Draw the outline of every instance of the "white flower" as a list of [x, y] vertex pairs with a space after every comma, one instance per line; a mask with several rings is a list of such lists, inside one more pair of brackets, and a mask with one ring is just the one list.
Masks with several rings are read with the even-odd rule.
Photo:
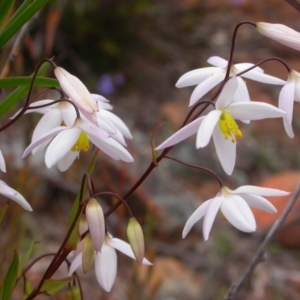
[[224, 171], [229, 175], [233, 172], [236, 156], [236, 138], [241, 138], [242, 134], [235, 120], [245, 121], [254, 120], [258, 120], [266, 118], [275, 118], [284, 116], [285, 112], [267, 103], [255, 102], [240, 102], [232, 103], [232, 99], [237, 89], [238, 82], [236, 77], [232, 77], [224, 86], [215, 104], [215, 110], [213, 110], [206, 115], [199, 118], [190, 123], [178, 131], [154, 150], [161, 150], [174, 145], [189, 137], [197, 132], [196, 147], [201, 148], [205, 147], [209, 142], [212, 136], [214, 142], [217, 154]]
[[68, 72], [64, 69], [60, 67], [56, 67], [54, 70], [55, 75], [57, 78], [63, 90], [75, 103], [81, 110], [91, 114], [98, 111], [98, 106], [97, 104], [86, 87], [79, 79]]
[[41, 135], [26, 148], [22, 156], [24, 158], [38, 146], [52, 138], [53, 138], [46, 150], [45, 157], [45, 165], [49, 168], [58, 163], [58, 168], [62, 171], [67, 170], [79, 154], [80, 150], [88, 151], [90, 147], [89, 141], [90, 141], [101, 150], [113, 159], [118, 160], [120, 159], [126, 162], [132, 162], [133, 159], [129, 152], [120, 144], [111, 138], [108, 133], [104, 131], [92, 123], [78, 119], [77, 119], [72, 127], [60, 126], [56, 127]]
[[[188, 86], [197, 85], [191, 96], [189, 106], [193, 105], [203, 96], [209, 91], [222, 81], [224, 80], [228, 63], [228, 61], [222, 58], [217, 56], [213, 56], [208, 59], [208, 63], [209, 63], [215, 67], [209, 67], [197, 69], [186, 73], [182, 76], [180, 78], [175, 86], [179, 88]], [[262, 73], [264, 72], [261, 68], [257, 67], [243, 74], [242, 77], [265, 83], [272, 84], [281, 85], [285, 84], [285, 81], [275, 77], [268, 75]], [[250, 101], [248, 90], [244, 81], [242, 78], [238, 77], [237, 79], [238, 83], [238, 87], [233, 97], [235, 102], [242, 101]], [[253, 64], [249, 63], [242, 63], [231, 66], [230, 72], [230, 76], [235, 75], [253, 66]]]
[[[20, 205], [20, 206], [26, 210], [31, 211], [32, 211], [32, 209], [30, 205], [22, 195], [18, 192], [7, 185], [4, 181], [0, 180], [0, 194], [14, 201]], [[0, 150], [0, 169], [2, 172], [6, 172], [6, 167], [4, 158], [2, 153]]]
[[[95, 270], [97, 279], [100, 285], [105, 291], [109, 292], [113, 285], [116, 277], [117, 271], [117, 260], [116, 249], [135, 260], [135, 257], [130, 245], [127, 243], [117, 238], [114, 238], [107, 234], [103, 245], [100, 252], [96, 252], [95, 265]], [[69, 276], [81, 265], [82, 261], [82, 251], [73, 260], [69, 270]], [[148, 260], [144, 258], [141, 264], [149, 265], [153, 265]]]
[[289, 73], [287, 82], [283, 87], [280, 93], [279, 98], [279, 108], [286, 112], [286, 114], [283, 120], [284, 122], [284, 127], [289, 137], [293, 139], [294, 135], [291, 124], [292, 124], [293, 113], [293, 109], [294, 101], [299, 102], [300, 102], [300, 73], [297, 72], [293, 70]]
[[300, 50], [300, 33], [284, 25], [280, 24], [274, 24], [263, 22], [257, 22], [256, 25], [257, 30], [263, 35], [268, 37], [280, 43], [297, 50]]
[[250, 207], [254, 207], [270, 213], [277, 213], [276, 208], [262, 196], [284, 196], [290, 194], [287, 192], [275, 189], [265, 188], [254, 186], [243, 186], [231, 191], [228, 187], [222, 187], [220, 191], [215, 197], [204, 202], [199, 207], [190, 217], [186, 223], [181, 237], [185, 238], [195, 223], [204, 217], [203, 226], [203, 232], [204, 240], [208, 239], [214, 220], [219, 209], [220, 209], [226, 220], [239, 230], [245, 232], [252, 232], [256, 230], [256, 222]]

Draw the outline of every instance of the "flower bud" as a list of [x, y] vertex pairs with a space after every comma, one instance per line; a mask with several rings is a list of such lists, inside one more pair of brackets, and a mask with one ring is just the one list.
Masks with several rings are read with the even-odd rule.
[[95, 256], [95, 253], [92, 241], [91, 235], [89, 233], [84, 239], [83, 243], [82, 258], [82, 267], [84, 274], [85, 272], [86, 274], [93, 264]]
[[60, 67], [56, 67], [54, 70], [55, 75], [59, 82], [63, 90], [75, 103], [77, 105], [86, 112], [91, 113], [98, 112], [98, 107], [97, 102], [95, 101], [86, 87], [79, 79], [68, 72], [64, 69]]
[[145, 251], [144, 242], [144, 237], [142, 229], [136, 218], [132, 217], [129, 221], [127, 229], [127, 234], [130, 245], [137, 261], [138, 261], [139, 265], [141, 265], [143, 260]]
[[101, 251], [105, 236], [105, 220], [102, 208], [96, 199], [93, 198], [89, 200], [89, 201], [86, 208], [86, 216], [88, 224], [89, 229], [91, 236], [94, 248], [97, 252]]
[[79, 224], [79, 234], [81, 235], [83, 234], [89, 229], [88, 226], [87, 220], [85, 215], [82, 214], [80, 217]]
[[69, 289], [68, 290], [66, 296], [66, 300], [81, 300], [80, 291], [79, 287], [78, 286], [74, 286]]
[[268, 37], [280, 43], [297, 50], [300, 50], [300, 33], [284, 25], [280, 24], [274, 24], [262, 22], [257, 22], [256, 25], [257, 30], [263, 35]]

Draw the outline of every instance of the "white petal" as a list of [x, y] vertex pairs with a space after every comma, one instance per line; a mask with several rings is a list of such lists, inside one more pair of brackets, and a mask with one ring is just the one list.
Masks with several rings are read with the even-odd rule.
[[60, 126], [55, 128], [54, 128], [41, 136], [36, 140], [29, 145], [25, 150], [22, 156], [22, 158], [26, 157], [31, 151], [44, 142], [50, 139], [54, 136], [62, 131], [67, 129], [68, 128], [64, 126]]
[[284, 128], [287, 134], [291, 139], [294, 138], [294, 133], [292, 127], [292, 125], [291, 125], [283, 119], [283, 122]]
[[[252, 63], [237, 63], [239, 64], [235, 64], [234, 67], [235, 74], [239, 73], [254, 66], [254, 64]], [[263, 69], [259, 67], [254, 67], [256, 68], [252, 69], [253, 71], [261, 73], [264, 73], [264, 70]], [[243, 74], [242, 76], [244, 76]]]
[[[111, 122], [107, 122], [107, 120], [103, 120], [105, 119], [100, 116], [100, 113], [97, 113], [97, 127], [98, 127], [102, 130], [106, 131], [108, 134], [113, 135], [111, 134], [116, 134], [116, 130], [117, 131], [115, 127]], [[101, 113], [103, 111], [102, 109]]]
[[[27, 109], [25, 113], [27, 113], [25, 114], [35, 112], [37, 113], [44, 114], [51, 110], [59, 105], [58, 103], [55, 103], [51, 105], [49, 104], [53, 102], [55, 101], [50, 99], [44, 99], [46, 100], [42, 100], [34, 102], [29, 105], [30, 109]], [[40, 108], [35, 108], [33, 107], [44, 105], [45, 105], [48, 104], [50, 105]]]
[[187, 86], [197, 85], [201, 82], [209, 77], [221, 72], [222, 74], [224, 70], [220, 70], [220, 68], [212, 67], [208, 67], [206, 68], [202, 68], [194, 70], [191, 71], [186, 73], [182, 76], [180, 77], [175, 86], [178, 88], [186, 87]]
[[[135, 259], [135, 258], [134, 254], [130, 245], [122, 240], [121, 240], [117, 238], [110, 238], [112, 239], [108, 239], [107, 241], [110, 246], [114, 248], [133, 259]], [[142, 264], [148, 265], [152, 265], [151, 261], [150, 263], [145, 257], [142, 262]]]
[[237, 90], [238, 84], [237, 78], [234, 76], [227, 81], [222, 90], [217, 100], [216, 101], [216, 109], [222, 109], [228, 106]]
[[279, 78], [259, 72], [252, 70], [248, 72], [243, 74], [242, 76], [249, 79], [260, 82], [268, 84], [279, 85], [284, 85], [286, 82], [283, 80]]
[[280, 24], [274, 24], [262, 22], [257, 22], [256, 25], [257, 30], [263, 35], [264, 35], [277, 41], [278, 42], [297, 50], [300, 50], [300, 33], [284, 25]]
[[[54, 108], [50, 110], [45, 114], [43, 116], [39, 121], [34, 130], [32, 137], [32, 142], [36, 141], [40, 136], [42, 136], [54, 128], [60, 126], [62, 122], [62, 118], [61, 114], [60, 109]], [[41, 144], [32, 151], [33, 155], [34, 154], [38, 151], [43, 149], [48, 143], [50, 140], [47, 141]]]
[[124, 146], [126, 146], [126, 142], [123, 136], [119, 130], [117, 130], [117, 132], [115, 134], [111, 135], [111, 139], [112, 138], [119, 143]]
[[276, 213], [277, 211], [273, 204], [272, 204], [267, 200], [261, 196], [248, 194], [243, 194], [245, 195], [240, 195], [247, 203], [250, 207], [254, 207], [261, 210], [265, 211], [269, 213]]
[[72, 276], [72, 275], [78, 268], [78, 267], [82, 265], [82, 252], [80, 252], [73, 260], [71, 264], [69, 269], [68, 276]]
[[215, 219], [217, 212], [218, 212], [224, 198], [223, 196], [218, 196], [220, 197], [216, 197], [210, 200], [210, 202], [206, 209], [206, 210], [203, 223], [203, 232], [204, 240], [208, 240], [210, 231], [211, 231], [212, 225]]
[[242, 78], [238, 77], [237, 79], [238, 83], [238, 86], [236, 91], [233, 97], [233, 101], [231, 102], [249, 102], [251, 101], [248, 90], [246, 84]]
[[80, 128], [74, 128], [70, 128], [65, 130], [61, 132], [52, 140], [47, 149], [45, 155], [45, 163], [48, 168], [50, 168], [54, 165], [69, 152], [74, 145], [78, 139], [81, 132]]
[[209, 142], [211, 138], [213, 132], [218, 123], [220, 117], [222, 113], [222, 111], [218, 110], [214, 110], [210, 112], [209, 112], [207, 116], [205, 116], [201, 124], [200, 125], [197, 135], [196, 145], [196, 149], [205, 147]]
[[1, 150], [0, 152], [0, 169], [2, 172], [6, 172], [6, 166], [5, 161]]
[[218, 56], [213, 56], [211, 57], [206, 61], [210, 64], [216, 67], [221, 68], [226, 68], [228, 64], [228, 61]]
[[[223, 201], [221, 206], [221, 210], [225, 217], [233, 226], [242, 231], [246, 232], [250, 232], [255, 231], [256, 227], [255, 222], [253, 215], [253, 214], [250, 209], [246, 202], [240, 197], [238, 196], [232, 196], [231, 198], [227, 198]], [[238, 197], [238, 199], [234, 200], [232, 200], [236, 197]]]
[[79, 119], [76, 122], [76, 126], [82, 130], [83, 131], [87, 133], [88, 135], [91, 134], [99, 138], [108, 138], [109, 136], [109, 134], [92, 123], [87, 121], [83, 121]]
[[43, 116], [39, 121], [33, 133], [32, 140], [32, 141], [36, 141], [35, 140], [46, 132], [52, 129], [61, 125], [62, 121], [62, 119], [60, 109], [54, 108], [50, 110], [45, 114]]
[[209, 91], [212, 89], [218, 84], [225, 78], [225, 72], [224, 70], [220, 70], [220, 72], [216, 73], [213, 75], [212, 75], [200, 83], [194, 90], [190, 98], [189, 106], [191, 106], [193, 105], [199, 100]]
[[133, 162], [134, 160], [130, 153], [120, 144], [111, 138], [100, 139], [100, 138], [90, 135], [89, 134], [89, 138], [92, 142], [95, 145], [104, 152], [115, 160], [115, 156], [116, 157], [126, 162]]
[[189, 218], [186, 223], [183, 230], [182, 234], [182, 238], [185, 238], [188, 233], [189, 233], [191, 229], [194, 225], [197, 222], [205, 215], [209, 202], [210, 204], [211, 199], [210, 199], [201, 204], [193, 213]]
[[66, 155], [57, 162], [57, 166], [58, 168], [61, 172], [65, 172], [72, 164], [77, 157], [78, 159], [79, 153], [80, 152], [74, 151], [69, 151]]
[[113, 108], [113, 107], [110, 103], [109, 105], [109, 100], [108, 100], [104, 97], [100, 95], [96, 94], [91, 94], [91, 95], [96, 102], [97, 100], [97, 103], [100, 111], [101, 109], [112, 110]]
[[107, 244], [105, 241], [102, 247], [101, 252], [97, 252], [95, 260], [95, 271], [98, 282], [103, 289], [107, 292], [110, 292], [115, 280], [117, 272], [117, 257], [115, 249]]
[[161, 150], [179, 143], [180, 142], [186, 139], [194, 134], [198, 131], [199, 127], [202, 122], [204, 117], [201, 117], [188, 124], [179, 130], [170, 137], [160, 145], [159, 146], [154, 149], [156, 150]]
[[227, 107], [226, 110], [234, 119], [243, 120], [258, 120], [268, 118], [272, 118], [283, 117], [286, 113], [280, 109], [279, 109], [274, 106], [267, 103], [257, 102], [237, 102], [239, 103], [234, 103]]
[[281, 90], [279, 97], [279, 108], [286, 112], [285, 119], [290, 125], [292, 122], [295, 93], [295, 88], [296, 82], [294, 76], [289, 76], [286, 85], [285, 84]]
[[111, 112], [110, 111], [102, 110], [100, 113], [107, 116], [110, 120], [115, 126], [124, 136], [125, 137], [129, 139], [132, 139], [132, 136], [128, 128], [124, 122], [117, 116]]
[[218, 126], [214, 131], [213, 134], [213, 138], [216, 151], [217, 155], [222, 166], [227, 175], [231, 175], [233, 171], [235, 165], [236, 155], [236, 142], [232, 142], [230, 138], [226, 139], [225, 138], [223, 134], [220, 130]]
[[91, 113], [98, 111], [98, 106], [95, 100], [94, 100], [86, 87], [79, 79], [60, 67], [56, 67], [54, 70], [55, 75], [57, 78], [62, 88], [67, 95], [81, 108], [85, 111]]
[[242, 186], [238, 188], [235, 190], [231, 191], [231, 193], [236, 195], [241, 194], [253, 194], [263, 196], [284, 196], [290, 194], [290, 192], [288, 192], [276, 189], [260, 187], [256, 186], [246, 185], [247, 186]]
[[0, 194], [1, 194], [14, 201], [20, 205], [20, 206], [26, 210], [31, 211], [32, 211], [32, 209], [30, 205], [22, 195], [18, 192], [10, 187], [4, 182], [1, 179], [0, 181]]
[[74, 107], [71, 103], [65, 101], [60, 103], [59, 107], [61, 111], [61, 115], [64, 122], [68, 127], [71, 127], [74, 123], [77, 117], [76, 111]]

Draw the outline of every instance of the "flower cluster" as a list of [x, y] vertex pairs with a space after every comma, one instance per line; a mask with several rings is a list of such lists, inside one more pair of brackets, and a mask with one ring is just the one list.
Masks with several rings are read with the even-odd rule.
[[[224, 82], [216, 100], [213, 109], [205, 116], [199, 116], [191, 121], [158, 146], [155, 150], [162, 150], [173, 146], [196, 133], [196, 148], [202, 148], [207, 146], [212, 136], [219, 161], [226, 174], [231, 175], [235, 165], [237, 140], [243, 137], [242, 130], [236, 121], [249, 124], [251, 120], [258, 120], [268, 118], [282, 118], [285, 130], [289, 137], [294, 137], [292, 128], [293, 103], [300, 100], [300, 73], [292, 70], [284, 63], [288, 70], [288, 77], [287, 81], [265, 74], [260, 67], [250, 63], [243, 63], [232, 65], [227, 61], [219, 57], [213, 56], [208, 59], [208, 63], [213, 66], [194, 70], [182, 75], [176, 84], [178, 88], [197, 85], [192, 93], [189, 104], [191, 106], [197, 102], [219, 83]], [[271, 213], [277, 212], [274, 206], [261, 196], [282, 196], [289, 193], [283, 191], [247, 186], [239, 188], [233, 191], [223, 186], [216, 197], [205, 202], [196, 210], [188, 220], [183, 231], [184, 238], [194, 224], [204, 216], [203, 231], [204, 239], [207, 240], [216, 214], [219, 209], [228, 221], [241, 231], [250, 232], [256, 230], [255, 220], [249, 206], [256, 207]], [[300, 50], [300, 33], [280, 24], [272, 24], [259, 22], [254, 25], [260, 33], [294, 49]], [[264, 83], [283, 86], [279, 95], [279, 108], [266, 103], [251, 101], [248, 90], [242, 77]]]
[[[80, 151], [86, 152], [91, 148], [91, 143], [115, 160], [122, 160], [126, 162], [132, 162], [133, 158], [125, 147], [126, 145], [125, 138], [132, 138], [130, 131], [122, 120], [110, 111], [112, 107], [104, 97], [90, 93], [82, 82], [76, 77], [72, 75], [62, 68], [56, 66], [55, 74], [62, 88], [66, 95], [66, 98], [59, 102], [52, 100], [43, 100], [35, 102], [29, 106], [28, 112], [36, 112], [43, 115], [34, 130], [31, 143], [25, 150], [22, 157], [26, 157], [30, 153], [34, 154], [47, 146], [45, 154], [45, 164], [49, 168], [57, 164], [60, 171], [66, 171], [79, 155]], [[74, 104], [79, 111], [79, 117], [75, 111]]]

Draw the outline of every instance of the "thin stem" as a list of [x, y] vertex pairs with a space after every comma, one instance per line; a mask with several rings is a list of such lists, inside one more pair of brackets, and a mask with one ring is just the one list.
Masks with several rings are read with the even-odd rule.
[[241, 26], [246, 24], [251, 25], [255, 27], [256, 25], [256, 23], [254, 22], [248, 21], [245, 21], [238, 23], [235, 28], [233, 34], [232, 38], [230, 54], [229, 56], [227, 68], [224, 82], [229, 78], [230, 74], [230, 69], [232, 64], [233, 56], [235, 48], [235, 42], [238, 30], [240, 27]]
[[282, 226], [288, 215], [292, 209], [300, 194], [300, 184], [299, 182], [293, 194], [289, 200], [285, 208], [279, 217], [274, 223], [270, 230], [254, 256], [251, 262], [244, 273], [241, 277], [238, 283], [232, 285], [229, 289], [226, 296], [225, 295], [224, 300], [234, 300], [237, 294], [252, 275], [253, 272], [257, 266], [262, 260], [268, 246], [278, 231]]
[[270, 57], [272, 58], [268, 58], [263, 60], [247, 69], [240, 72], [235, 75], [237, 76], [241, 76], [246, 73], [255, 68], [265, 63], [265, 62], [272, 61], [277, 61], [281, 63], [286, 68], [288, 73], [290, 73], [291, 69], [284, 60], [281, 59], [277, 57]]
[[4, 130], [10, 126], [14, 123], [24, 114], [27, 109], [29, 105], [29, 101], [34, 84], [34, 82], [37, 76], [38, 72], [41, 67], [43, 63], [47, 62], [53, 65], [54, 66], [56, 66], [56, 64], [50, 60], [46, 59], [40, 62], [32, 78], [32, 81], [31, 81], [28, 93], [24, 106], [20, 111], [15, 117], [15, 118], [11, 120], [6, 124], [0, 128], [0, 132]]
[[98, 193], [92, 196], [94, 197], [98, 197], [102, 195], [111, 195], [119, 199], [127, 209], [131, 217], [133, 217], [133, 216], [132, 212], [127, 203], [123, 198], [112, 192], [102, 192]]
[[83, 210], [84, 205], [80, 205], [80, 206], [74, 219], [70, 227], [64, 240], [47, 269], [44, 274], [39, 284], [35, 290], [25, 299], [28, 300], [34, 299], [34, 298], [41, 288], [43, 284], [46, 279], [51, 277], [56, 270], [60, 265], [62, 261], [64, 261], [67, 254], [66, 253], [69, 253], [71, 251], [65, 249], [65, 246]]
[[21, 277], [25, 276], [26, 272], [28, 272], [29, 269], [36, 263], [40, 260], [46, 257], [51, 256], [55, 256], [56, 253], [49, 253], [41, 255], [40, 256], [36, 258], [25, 268], [24, 269], [21, 274], [17, 279], [17, 283], [18, 281]]
[[172, 160], [185, 166], [199, 170], [207, 172], [214, 176], [217, 180], [221, 188], [222, 186], [223, 188], [223, 184], [222, 180], [217, 173], [212, 170], [208, 168], [203, 167], [190, 164], [183, 162], [177, 159], [166, 155], [165, 158], [168, 159]]

